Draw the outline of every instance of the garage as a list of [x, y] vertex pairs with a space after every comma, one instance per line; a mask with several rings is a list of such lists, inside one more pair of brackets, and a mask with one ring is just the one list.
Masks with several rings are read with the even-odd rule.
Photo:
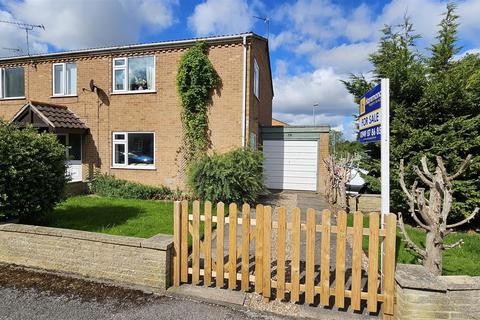
[[329, 126], [317, 126], [315, 127], [266, 127], [262, 128], [263, 149], [264, 157], [263, 169], [266, 187], [270, 189], [291, 190], [318, 191], [322, 188], [322, 173], [324, 174], [322, 157], [328, 156], [328, 138]]

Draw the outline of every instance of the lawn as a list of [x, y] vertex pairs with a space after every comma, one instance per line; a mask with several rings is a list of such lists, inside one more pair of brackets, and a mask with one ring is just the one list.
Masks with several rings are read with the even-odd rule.
[[173, 234], [173, 201], [159, 201], [128, 199], [106, 198], [94, 196], [76, 196], [69, 198], [57, 206], [52, 214], [47, 217], [47, 225], [53, 227], [73, 229], [117, 235], [130, 236], [144, 238], [149, 238], [159, 233], [168, 234]]
[[[448, 275], [464, 275], [479, 276], [480, 274], [480, 245], [480, 235], [476, 233], [458, 232], [454, 232], [447, 236], [445, 241], [448, 245], [462, 239], [465, 243], [461, 247], [445, 251], [443, 261], [443, 274]], [[409, 249], [405, 248], [405, 243], [402, 241], [403, 237], [398, 228], [397, 230], [397, 246], [396, 255], [397, 263], [403, 263], [412, 264], [419, 263], [414, 255]], [[406, 225], [406, 230], [412, 241], [424, 248], [426, 233], [421, 229]], [[363, 249], [368, 254], [368, 237], [363, 237]], [[348, 225], [353, 226], [353, 215], [348, 215]], [[368, 227], [368, 217], [364, 217], [364, 227]]]

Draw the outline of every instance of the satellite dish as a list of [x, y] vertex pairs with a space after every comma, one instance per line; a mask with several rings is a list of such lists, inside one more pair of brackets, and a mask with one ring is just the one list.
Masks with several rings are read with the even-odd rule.
[[94, 91], [96, 87], [96, 86], [93, 79], [91, 79], [89, 83], [90, 91], [93, 92], [94, 92]]

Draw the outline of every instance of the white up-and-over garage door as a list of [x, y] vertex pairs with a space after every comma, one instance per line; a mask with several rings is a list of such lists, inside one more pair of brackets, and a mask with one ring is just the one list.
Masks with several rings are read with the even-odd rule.
[[264, 161], [263, 168], [266, 186], [271, 189], [281, 189], [300, 190], [317, 191], [318, 151], [318, 141], [284, 140], [263, 140]]

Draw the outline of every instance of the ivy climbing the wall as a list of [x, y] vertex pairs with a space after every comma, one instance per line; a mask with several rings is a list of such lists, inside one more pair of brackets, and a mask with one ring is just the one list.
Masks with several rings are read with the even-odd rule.
[[205, 42], [199, 42], [187, 50], [187, 52], [182, 56], [177, 76], [177, 89], [180, 97], [183, 110], [181, 115], [184, 131], [183, 144], [181, 148], [181, 152], [187, 164], [205, 155], [210, 145], [210, 137], [208, 123], [208, 109], [211, 103], [211, 98], [212, 90], [219, 84], [220, 79], [208, 57], [208, 48]]

